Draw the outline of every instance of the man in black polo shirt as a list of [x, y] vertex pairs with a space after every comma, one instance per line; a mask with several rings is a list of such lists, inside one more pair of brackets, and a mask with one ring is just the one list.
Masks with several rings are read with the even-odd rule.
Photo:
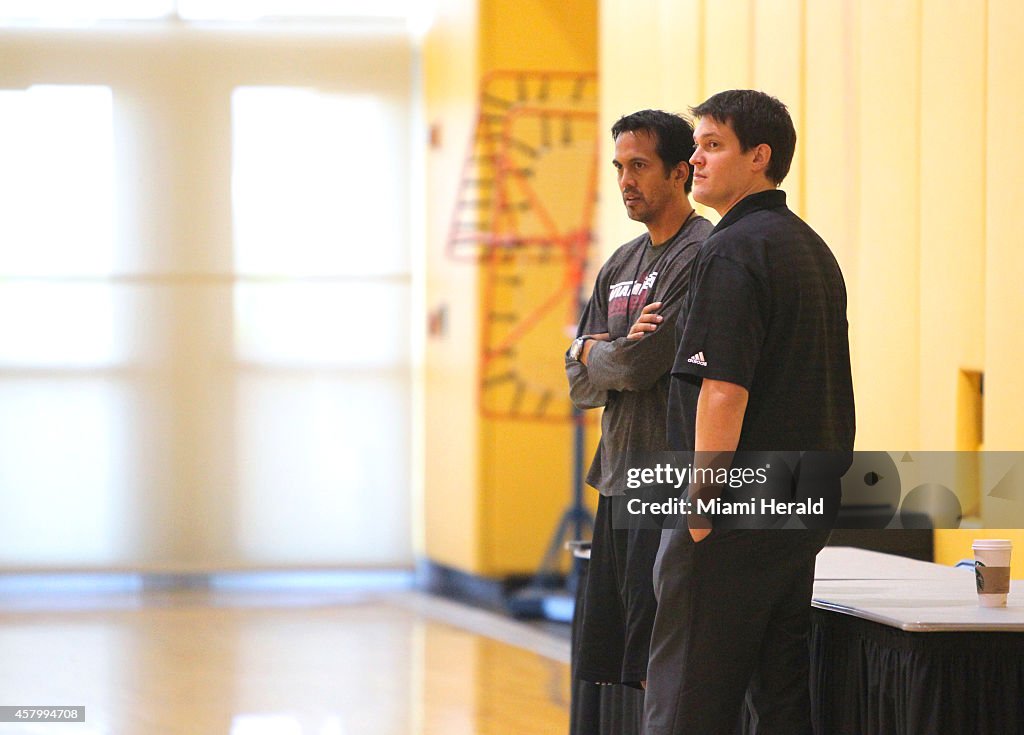
[[[691, 111], [699, 118], [695, 133], [693, 198], [723, 216], [695, 259], [690, 286], [677, 322], [679, 340], [670, 393], [668, 429], [674, 448], [694, 452], [694, 467], [730, 461], [733, 452], [852, 451], [855, 427], [844, 282], [836, 260], [824, 241], [789, 209], [778, 186], [789, 171], [797, 137], [786, 107], [774, 97], [750, 89], [718, 93]], [[811, 733], [807, 642], [815, 556], [827, 541], [828, 531], [792, 530], [725, 530], [691, 514], [681, 530], [664, 532], [654, 572], [658, 606], [652, 641], [645, 718], [646, 735], [721, 735], [734, 731], [746, 696], [759, 735], [802, 735]], [[689, 498], [714, 496], [717, 488], [690, 485]]]

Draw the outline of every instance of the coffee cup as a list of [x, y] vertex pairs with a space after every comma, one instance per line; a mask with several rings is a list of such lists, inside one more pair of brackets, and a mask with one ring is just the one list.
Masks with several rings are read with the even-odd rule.
[[984, 607], [1001, 607], [1006, 605], [1010, 582], [1010, 564], [1012, 541], [1003, 539], [980, 539], [974, 541], [972, 545], [975, 558], [975, 573], [979, 604]]

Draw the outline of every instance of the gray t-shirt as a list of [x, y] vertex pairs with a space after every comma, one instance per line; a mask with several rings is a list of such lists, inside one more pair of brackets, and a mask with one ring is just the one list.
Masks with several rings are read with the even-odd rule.
[[[690, 266], [701, 242], [712, 230], [711, 222], [694, 214], [671, 240], [655, 248], [646, 234], [618, 248], [601, 269], [578, 329], [577, 335], [609, 333], [611, 341], [594, 343], [586, 366], [566, 355], [565, 362], [572, 403], [582, 410], [604, 406], [601, 440], [586, 480], [604, 495], [624, 494], [627, 453], [634, 451], [660, 451], [668, 449], [665, 430], [669, 380], [676, 349], [674, 325], [689, 282]], [[625, 338], [647, 302], [663, 301], [659, 313], [665, 318], [656, 330], [638, 341]]]

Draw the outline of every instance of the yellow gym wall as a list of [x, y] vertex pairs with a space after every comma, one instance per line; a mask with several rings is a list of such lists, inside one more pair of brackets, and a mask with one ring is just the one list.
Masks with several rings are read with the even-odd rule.
[[[476, 49], [470, 58], [451, 45], [427, 60], [429, 121], [443, 120], [443, 145], [430, 154], [430, 219], [446, 225], [479, 74], [496, 67], [585, 66], [592, 44], [585, 29], [596, 27], [601, 89], [600, 130], [607, 130], [618, 116], [647, 106], [682, 111], [720, 89], [755, 86], [777, 95], [790, 106], [800, 138], [786, 189], [791, 206], [828, 240], [847, 277], [860, 450], [1018, 450], [1024, 447], [1024, 429], [1017, 414], [1024, 403], [1024, 386], [1018, 377], [1024, 358], [1024, 333], [1017, 323], [1024, 312], [1024, 256], [1019, 233], [1024, 231], [1023, 151], [1015, 138], [1024, 103], [1018, 71], [1024, 64], [1024, 7], [1013, 0], [600, 0], [596, 14], [587, 3], [448, 2], [460, 6], [463, 47]], [[428, 344], [426, 432], [427, 454], [427, 557], [485, 574], [533, 568], [568, 487], [569, 431], [500, 426], [475, 419], [473, 404], [477, 304], [465, 267], [437, 262], [426, 307], [437, 304], [442, 284], [463, 283], [458, 309], [450, 309], [452, 332], [442, 343]], [[1024, 526], [1024, 507], [977, 491], [994, 483], [981, 467], [980, 481], [957, 486], [965, 512], [979, 514], [986, 526]], [[642, 230], [624, 216], [613, 177], [601, 175], [598, 258]], [[936, 532], [936, 560], [945, 563], [968, 556], [973, 530]], [[431, 227], [431, 259], [442, 250], [443, 227]], [[448, 119], [435, 109], [457, 98], [462, 109]], [[453, 26], [444, 14], [431, 36], [439, 41]], [[532, 467], [530, 478], [546, 478], [543, 491], [511, 465]], [[985, 532], [1012, 538], [1024, 549], [1024, 531]], [[507, 509], [513, 501], [525, 522], [508, 523]], [[1024, 576], [1024, 555], [1017, 555], [1013, 575]], [[972, 387], [984, 372], [983, 404]]]
[[422, 476], [424, 532], [422, 552], [431, 560], [472, 572], [480, 572], [481, 514], [478, 420], [473, 396], [477, 378], [476, 354], [478, 341], [475, 269], [447, 261], [444, 246], [455, 201], [465, 145], [471, 134], [476, 111], [478, 26], [476, 0], [441, 0], [437, 6], [435, 22], [426, 38], [423, 47], [425, 114], [431, 138], [426, 159], [427, 231], [422, 305], [427, 309], [414, 333], [425, 330], [427, 317], [443, 321], [443, 333], [437, 337], [425, 337], [422, 369], [417, 371], [414, 476]]
[[[484, 512], [481, 557], [484, 574], [497, 575], [535, 570], [564, 507], [569, 503], [572, 478], [572, 430], [569, 424], [551, 424], [503, 419], [484, 419], [480, 421], [481, 462], [484, 474], [481, 487]], [[597, 0], [569, 0], [561, 3], [547, 0], [481, 0], [480, 5], [481, 21], [480, 74], [503, 69], [531, 70], [596, 71], [597, 53]], [[554, 333], [546, 351], [534, 355], [524, 349], [518, 358], [525, 363], [554, 363], [561, 366], [562, 354], [569, 340], [564, 334]], [[584, 188], [585, 171], [580, 171], [579, 189]]]
[[[423, 300], [426, 315], [447, 314], [447, 331], [426, 338], [422, 383], [417, 404], [421, 407], [423, 488], [425, 532], [423, 551], [428, 559], [469, 573], [495, 577], [535, 570], [569, 496], [571, 485], [572, 431], [570, 425], [483, 418], [478, 412], [476, 393], [479, 376], [477, 365], [483, 307], [475, 264], [447, 260], [445, 245], [466, 149], [472, 134], [480, 78], [494, 70], [554, 70], [595, 72], [597, 56], [596, 0], [575, 0], [557, 3], [540, 0], [444, 0], [423, 48], [427, 117], [433, 139], [427, 157], [427, 272]], [[561, 363], [561, 353], [569, 338], [557, 333], [545, 354], [520, 354], [520, 359], [532, 363]]]

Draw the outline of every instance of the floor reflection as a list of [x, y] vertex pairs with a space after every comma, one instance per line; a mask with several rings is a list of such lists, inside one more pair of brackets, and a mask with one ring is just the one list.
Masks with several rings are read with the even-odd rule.
[[[189, 592], [81, 597], [77, 606], [66, 597], [27, 605], [25, 599], [0, 601], [0, 704], [23, 706], [85, 705], [86, 723], [60, 725], [62, 733], [117, 735], [173, 733], [243, 735], [439, 735], [560, 733], [568, 730], [568, 642], [524, 625], [413, 593], [278, 592], [271, 594]], [[0, 724], [0, 734], [52, 732], [53, 725]]]

